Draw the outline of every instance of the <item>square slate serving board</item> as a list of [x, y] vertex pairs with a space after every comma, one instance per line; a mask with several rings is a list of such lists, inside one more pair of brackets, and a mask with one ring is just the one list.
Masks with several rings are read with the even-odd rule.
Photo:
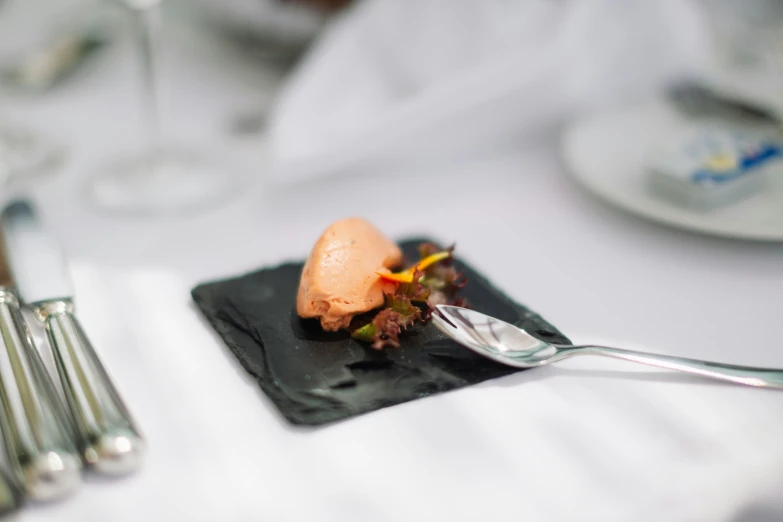
[[[483, 358], [447, 338], [431, 324], [417, 326], [401, 336], [402, 348], [377, 351], [353, 339], [345, 332], [323, 332], [317, 320], [302, 320], [295, 312], [295, 299], [303, 263], [288, 263], [272, 268], [267, 268], [236, 278], [202, 284], [192, 290], [193, 298], [207, 319], [234, 355], [286, 418], [294, 424], [315, 426], [347, 418], [519, 371]], [[510, 299], [457, 257], [454, 265], [467, 276], [468, 284], [462, 291], [471, 308], [517, 325], [546, 341], [566, 344], [570, 341], [540, 316]], [[410, 262], [417, 260], [417, 245], [428, 240], [415, 238], [399, 243]]]

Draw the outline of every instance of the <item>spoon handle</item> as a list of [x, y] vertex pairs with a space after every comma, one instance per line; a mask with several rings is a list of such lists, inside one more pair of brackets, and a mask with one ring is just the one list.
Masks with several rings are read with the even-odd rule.
[[587, 345], [589, 346], [558, 346], [560, 358], [580, 354], [594, 354], [668, 369], [681, 371], [750, 386], [783, 389], [783, 369], [769, 369], [735, 365], [678, 357], [634, 351], [609, 347]]

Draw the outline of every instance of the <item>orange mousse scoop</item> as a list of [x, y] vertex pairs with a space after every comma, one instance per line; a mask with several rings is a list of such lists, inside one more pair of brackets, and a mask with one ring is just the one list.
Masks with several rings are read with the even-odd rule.
[[384, 291], [392, 293], [397, 285], [391, 281], [384, 281], [378, 273], [388, 273], [390, 268], [398, 267], [402, 260], [402, 253], [399, 247], [368, 222], [359, 218], [349, 218], [335, 222], [329, 226], [315, 244], [303, 268], [298, 291], [296, 307], [299, 316], [305, 318], [319, 318], [323, 329], [329, 331], [335, 331], [348, 326], [355, 315], [380, 307], [384, 302]]

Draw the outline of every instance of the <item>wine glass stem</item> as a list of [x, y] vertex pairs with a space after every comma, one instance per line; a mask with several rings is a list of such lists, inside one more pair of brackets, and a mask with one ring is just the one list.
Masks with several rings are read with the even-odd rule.
[[159, 82], [158, 84], [160, 49], [160, 12], [159, 3], [155, 2], [141, 7], [130, 7], [132, 14], [142, 72], [142, 92], [144, 106], [148, 153], [150, 160], [154, 162], [159, 156], [162, 146], [162, 135], [159, 100]]

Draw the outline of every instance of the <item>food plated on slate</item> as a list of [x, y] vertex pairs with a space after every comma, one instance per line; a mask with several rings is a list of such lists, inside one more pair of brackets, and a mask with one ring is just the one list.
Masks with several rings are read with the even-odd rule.
[[468, 303], [470, 308], [518, 326], [548, 342], [568, 344], [569, 340], [537, 314], [512, 300], [452, 252], [430, 238], [411, 238], [394, 243], [365, 220], [350, 218], [327, 227], [306, 260], [268, 267], [234, 278], [202, 284], [191, 290], [196, 304], [229, 349], [286, 419], [300, 425], [321, 425], [520, 371], [480, 356], [450, 340], [427, 319], [433, 303]]
[[451, 304], [463, 306], [466, 301], [458, 294], [467, 281], [454, 267], [452, 261], [453, 247], [443, 250], [430, 243], [423, 243], [418, 246], [420, 260], [400, 271], [404, 263], [402, 250], [371, 224], [361, 218], [349, 218], [332, 223], [318, 239], [304, 265], [297, 294], [296, 305], [298, 315], [303, 318], [317, 318], [325, 331], [348, 330], [354, 339], [370, 343], [373, 348], [399, 347], [401, 334], [408, 328], [427, 321], [435, 304]]

